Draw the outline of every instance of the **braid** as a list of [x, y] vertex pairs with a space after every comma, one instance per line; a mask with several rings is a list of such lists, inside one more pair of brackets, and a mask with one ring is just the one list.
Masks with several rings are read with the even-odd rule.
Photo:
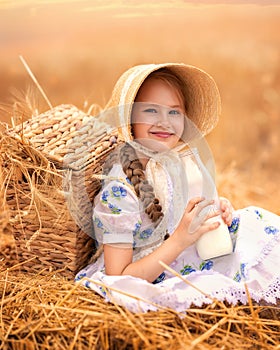
[[137, 157], [135, 149], [127, 143], [125, 143], [111, 152], [103, 166], [103, 172], [106, 176], [112, 168], [115, 163], [120, 159], [121, 164], [124, 172], [134, 188], [137, 196], [140, 200], [147, 215], [148, 215], [152, 222], [157, 222], [163, 215], [162, 208], [158, 200], [155, 196], [153, 188], [146, 179], [142, 163], [140, 161]]
[[120, 160], [124, 171], [133, 186], [138, 197], [142, 203], [146, 213], [153, 222], [157, 221], [163, 216], [162, 209], [158, 199], [155, 196], [153, 188], [146, 179], [142, 163], [140, 161], [137, 157], [136, 153], [133, 147], [126, 143], [121, 149], [120, 154]]

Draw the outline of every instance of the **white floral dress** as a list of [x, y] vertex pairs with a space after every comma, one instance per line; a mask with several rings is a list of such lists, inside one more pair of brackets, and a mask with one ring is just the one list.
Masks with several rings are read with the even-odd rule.
[[[78, 273], [75, 280], [105, 297], [108, 301], [112, 301], [124, 306], [134, 312], [141, 312], [166, 307], [180, 311], [184, 311], [192, 305], [201, 306], [212, 302], [213, 298], [234, 304], [238, 302], [247, 303], [248, 299], [245, 286], [245, 282], [251, 298], [258, 302], [262, 301], [275, 304], [280, 295], [280, 217], [266, 210], [254, 206], [234, 211], [232, 224], [229, 228], [229, 233], [233, 242], [234, 249], [231, 254], [205, 261], [198, 256], [195, 245], [188, 247], [170, 266], [179, 276], [168, 270], [164, 271], [152, 284], [142, 279], [129, 276], [106, 276], [103, 253], [97, 261], [89, 265]], [[115, 164], [96, 199], [93, 216], [96, 238], [99, 243], [127, 243], [133, 245], [133, 261], [138, 260], [157, 248], [163, 241], [167, 231], [172, 233], [174, 229], [174, 215], [178, 210], [167, 201], [164, 218], [156, 228], [141, 210], [141, 206], [132, 186], [126, 177], [120, 164]], [[195, 166], [188, 162], [188, 170], [193, 167], [192, 189], [197, 187], [199, 182]], [[172, 197], [172, 190], [167, 182], [165, 188], [167, 196]], [[189, 191], [188, 199], [197, 193]]]

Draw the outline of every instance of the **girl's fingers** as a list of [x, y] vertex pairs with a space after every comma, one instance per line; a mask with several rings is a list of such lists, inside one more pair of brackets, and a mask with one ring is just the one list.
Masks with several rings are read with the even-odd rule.
[[228, 209], [229, 207], [228, 203], [224, 200], [220, 200], [220, 207], [222, 211], [224, 211]]
[[187, 212], [191, 212], [193, 209], [197, 207], [200, 202], [204, 200], [204, 198], [202, 197], [195, 197], [191, 199], [190, 199], [187, 205], [186, 210]]
[[[186, 209], [187, 212], [191, 212], [192, 210], [196, 209], [196, 214], [199, 216], [203, 210], [204, 209], [208, 206], [210, 207], [210, 206], [214, 204], [214, 200], [207, 200], [203, 197], [193, 197], [188, 203]], [[210, 211], [210, 208], [209, 209]]]
[[201, 224], [201, 229], [199, 230], [201, 235], [205, 233], [216, 229], [220, 226], [220, 222], [216, 221], [215, 222], [207, 223], [207, 222], [202, 225]]
[[[212, 215], [210, 214], [217, 211], [215, 210], [214, 209], [213, 204], [215, 203], [214, 200], [204, 200], [197, 204], [196, 207], [196, 215], [200, 217], [204, 216], [203, 217], [205, 218], [209, 216], [207, 215]], [[205, 208], [209, 207], [208, 208], [208, 209]]]
[[202, 225], [208, 218], [216, 216], [219, 214], [214, 211], [212, 206], [215, 202], [212, 200], [202, 200], [195, 205], [191, 213], [191, 221], [189, 226], [189, 230], [188, 230], [190, 234], [194, 234], [196, 232], [200, 225]]
[[225, 223], [229, 226], [231, 225], [232, 221], [232, 214], [230, 213], [226, 214], [223, 214], [222, 217]]
[[221, 215], [221, 211], [219, 210], [212, 210], [214, 209], [210, 210], [209, 211], [206, 217], [205, 216], [205, 221], [209, 219], [217, 217]]
[[206, 233], [213, 230], [217, 229], [220, 225], [221, 224], [219, 221], [215, 221], [207, 222], [209, 221], [205, 221], [195, 227], [194, 229], [193, 227], [193, 231], [189, 231], [189, 233], [196, 236], [196, 240], [205, 233]]
[[229, 226], [231, 225], [232, 219], [232, 209], [228, 204], [226, 201], [221, 201], [222, 219], [223, 217], [224, 222]]

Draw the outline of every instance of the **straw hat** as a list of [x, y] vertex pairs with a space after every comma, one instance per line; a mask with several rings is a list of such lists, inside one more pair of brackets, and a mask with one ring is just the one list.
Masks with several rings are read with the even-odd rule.
[[117, 127], [121, 126], [123, 135], [126, 141], [132, 139], [130, 127], [130, 123], [131, 107], [135, 99], [137, 93], [140, 87], [149, 74], [162, 68], [167, 68], [181, 79], [183, 83], [182, 91], [185, 96], [188, 106], [187, 116], [196, 126], [203, 136], [209, 133], [216, 125], [221, 112], [221, 106], [220, 95], [216, 84], [212, 77], [202, 70], [193, 66], [177, 63], [166, 63], [162, 64], [148, 64], [135, 66], [124, 72], [115, 85], [111, 98], [104, 110], [113, 107], [118, 107], [118, 122], [122, 124]]

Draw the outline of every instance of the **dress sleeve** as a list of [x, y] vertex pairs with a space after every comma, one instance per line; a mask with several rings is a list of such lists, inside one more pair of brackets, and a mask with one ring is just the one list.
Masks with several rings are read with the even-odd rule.
[[107, 182], [96, 199], [93, 211], [93, 217], [95, 236], [96, 240], [101, 244], [107, 244], [124, 243], [133, 244], [133, 237], [141, 225], [141, 221], [139, 201], [134, 190], [128, 182], [117, 179]]

